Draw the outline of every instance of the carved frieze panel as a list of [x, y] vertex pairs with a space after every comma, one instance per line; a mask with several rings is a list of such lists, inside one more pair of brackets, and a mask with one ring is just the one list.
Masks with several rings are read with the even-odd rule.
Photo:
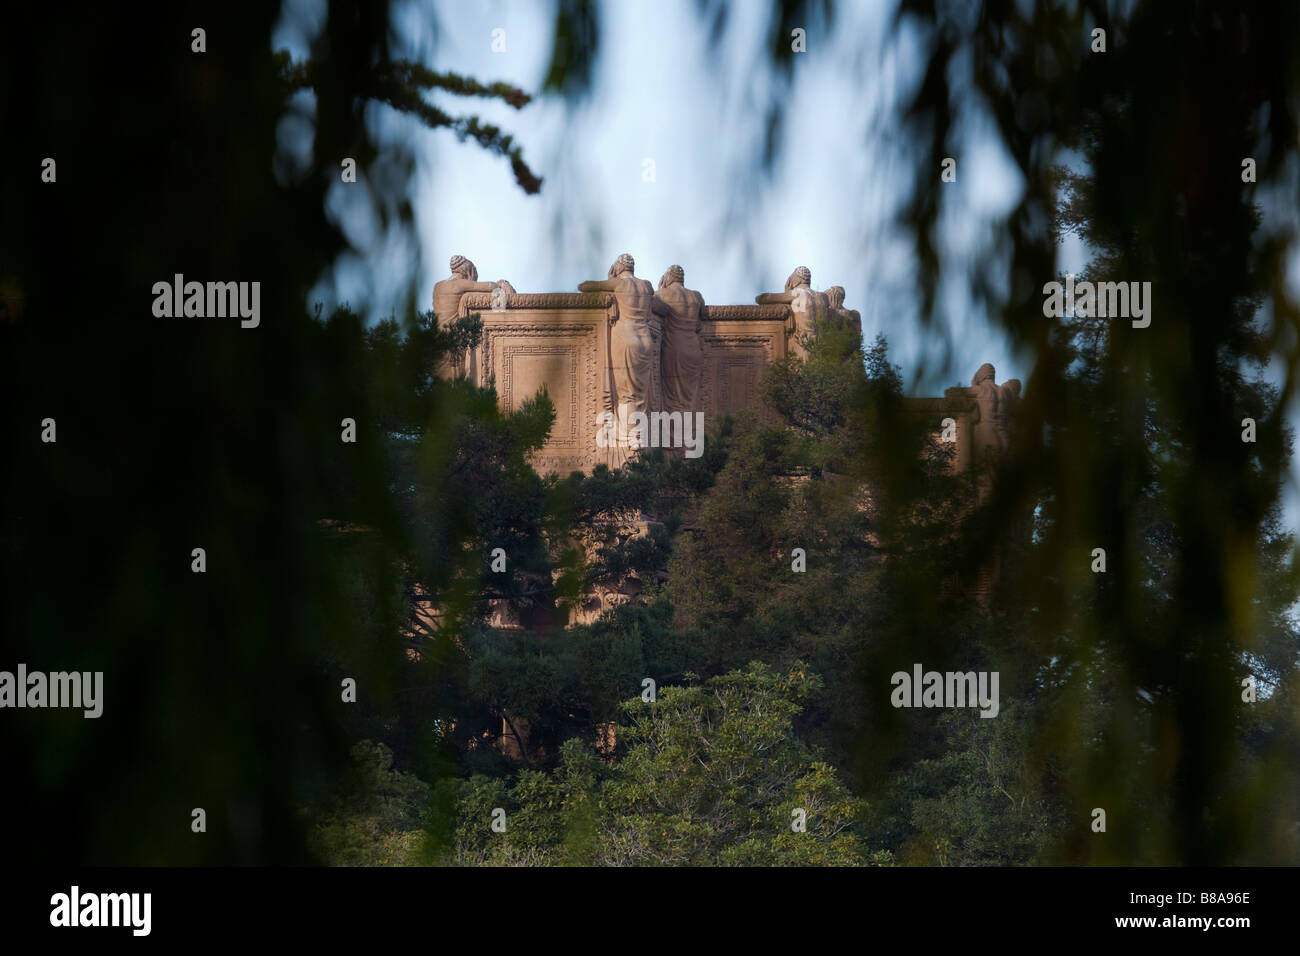
[[[608, 312], [598, 296], [583, 296], [589, 307], [564, 309], [512, 308], [502, 311], [480, 311], [483, 324], [482, 338], [470, 362], [471, 378], [482, 387], [494, 382], [502, 408], [516, 409], [545, 388], [555, 408], [556, 418], [549, 438], [532, 460], [538, 471], [565, 474], [574, 470], [590, 471], [605, 455], [596, 445], [597, 417], [606, 388]], [[482, 307], [471, 300], [482, 294], [470, 294], [462, 299], [462, 312], [477, 311]], [[511, 296], [511, 300], [543, 298], [538, 296]]]
[[[719, 320], [713, 317], [721, 312], [720, 307], [709, 307], [710, 319], [704, 322], [703, 333], [704, 357], [700, 394], [707, 427], [715, 417], [757, 407], [759, 382], [765, 367], [786, 354], [785, 318]], [[785, 313], [784, 307], [762, 306], [723, 307], [751, 313], [760, 310], [777, 312], [782, 317]]]

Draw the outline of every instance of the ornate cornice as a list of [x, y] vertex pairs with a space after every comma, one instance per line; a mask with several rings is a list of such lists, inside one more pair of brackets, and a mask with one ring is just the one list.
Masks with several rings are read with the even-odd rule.
[[[558, 293], [519, 293], [509, 294], [505, 297], [507, 310], [514, 309], [538, 310], [543, 309], [607, 309], [615, 303], [613, 293], [562, 292]], [[460, 313], [492, 311], [493, 294], [489, 292], [470, 292], [462, 295], [460, 301]]]
[[753, 304], [741, 304], [737, 305], [705, 305], [701, 318], [706, 321], [745, 321], [768, 320], [784, 320], [790, 313], [789, 306], [778, 304], [761, 305]]
[[[603, 310], [611, 308], [615, 303], [614, 294], [605, 292], [586, 293], [578, 292], [560, 292], [556, 293], [516, 293], [505, 296], [506, 310], [584, 310]], [[791, 313], [787, 305], [736, 304], [732, 305], [705, 305], [701, 315], [702, 320], [715, 322], [784, 320]], [[493, 311], [493, 294], [489, 292], [469, 292], [461, 296], [459, 306], [460, 315]]]

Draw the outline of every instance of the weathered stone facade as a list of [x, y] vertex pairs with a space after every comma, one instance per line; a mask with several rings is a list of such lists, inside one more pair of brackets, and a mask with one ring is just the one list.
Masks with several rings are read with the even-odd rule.
[[[505, 310], [490, 312], [491, 293], [472, 293], [461, 297], [461, 316], [479, 312], [483, 322], [482, 342], [465, 360], [464, 372], [479, 386], [494, 381], [503, 407], [514, 408], [545, 386], [556, 407], [556, 423], [535, 464], [541, 471], [590, 471], [598, 463], [616, 465], [610, 450], [597, 447], [598, 413], [614, 410], [608, 356], [613, 296], [607, 293], [508, 295]], [[788, 310], [781, 305], [704, 306], [701, 336], [702, 356], [698, 403], [708, 429], [720, 417], [756, 407], [759, 378], [768, 364], [788, 354]], [[954, 470], [965, 471], [1005, 448], [1009, 418], [1020, 384], [1015, 379], [998, 387], [995, 396], [987, 386], [949, 389], [944, 397], [907, 399], [906, 414], [933, 420], [936, 434], [942, 433], [942, 419], [952, 418], [955, 424]], [[664, 408], [662, 380], [657, 366], [651, 378], [649, 403], [652, 409]]]
[[[435, 310], [441, 322], [478, 314], [483, 326], [480, 342], [454, 369], [482, 387], [494, 382], [502, 406], [513, 409], [545, 388], [555, 406], [556, 418], [550, 437], [533, 462], [543, 472], [591, 471], [599, 463], [619, 467], [636, 448], [601, 445], [601, 415], [614, 416], [630, 408], [653, 412], [702, 413], [705, 431], [720, 417], [757, 407], [762, 370], [787, 355], [804, 355], [805, 336], [816, 335], [822, 317], [833, 312], [860, 328], [859, 313], [844, 308], [844, 288], [835, 285], [825, 292], [812, 291], [810, 271], [801, 266], [792, 273], [784, 293], [759, 294], [754, 305], [708, 305], [684, 284], [684, 271], [670, 266], [652, 297], [650, 283], [634, 277], [632, 257], [623, 254], [610, 269], [610, 279], [582, 284], [588, 292], [519, 294], [504, 280], [479, 284], [473, 263], [457, 255], [452, 262], [452, 278], [435, 286]], [[1004, 453], [1021, 384], [1016, 379], [997, 386], [991, 364], [977, 370], [970, 388], [949, 388], [942, 398], [909, 398], [905, 414], [932, 421], [938, 441], [949, 418], [954, 470], [967, 471]], [[698, 317], [698, 342], [689, 340]], [[664, 369], [675, 378], [665, 387]], [[634, 331], [619, 328], [619, 322], [636, 326]], [[620, 316], [620, 298], [630, 315]]]
[[[492, 311], [492, 293], [475, 292], [460, 296], [459, 316], [478, 313], [484, 325], [480, 345], [465, 357], [464, 370], [470, 380], [483, 387], [494, 380], [503, 407], [514, 408], [545, 386], [556, 408], [556, 422], [549, 439], [535, 463], [539, 470], [565, 473], [572, 470], [590, 471], [597, 463], [618, 465], [616, 450], [598, 447], [599, 412], [616, 413], [618, 394], [610, 355], [618, 310], [613, 293], [507, 294], [503, 309]], [[707, 428], [718, 417], [757, 405], [759, 379], [765, 366], [787, 354], [786, 326], [789, 309], [783, 306], [734, 305], [702, 307], [700, 380], [697, 387], [698, 401]], [[665, 404], [661, 362], [654, 362], [649, 379], [648, 409], [664, 410]], [[649, 330], [656, 347], [662, 347], [663, 323], [651, 321]]]

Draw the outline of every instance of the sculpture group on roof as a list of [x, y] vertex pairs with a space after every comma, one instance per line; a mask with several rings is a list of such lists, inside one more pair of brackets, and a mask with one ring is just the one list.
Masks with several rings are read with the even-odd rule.
[[[606, 279], [583, 282], [578, 287], [581, 292], [611, 292], [617, 304], [617, 373], [634, 403], [639, 402], [646, 366], [657, 346], [668, 360], [661, 364], [666, 389], [673, 393], [665, 404], [683, 410], [694, 405], [702, 353], [701, 332], [706, 306], [700, 292], [686, 288], [683, 267], [673, 264], [664, 274], [656, 291], [648, 281], [635, 277], [635, 261], [631, 255], [623, 252], [610, 267]], [[861, 333], [860, 313], [844, 308], [845, 289], [838, 285], [821, 292], [811, 288], [811, 271], [801, 265], [792, 272], [782, 293], [764, 293], [754, 299], [758, 305], [789, 305], [787, 324], [788, 352], [806, 358], [809, 339], [816, 336], [823, 318], [832, 313], [844, 318]], [[433, 311], [444, 325], [458, 317], [461, 297], [470, 292], [491, 292], [492, 311], [505, 311], [516, 291], [507, 280], [479, 282], [475, 264], [460, 254], [450, 260], [451, 276], [434, 284]]]
[[859, 312], [843, 309], [845, 290], [840, 286], [833, 286], [825, 292], [814, 290], [811, 285], [811, 271], [805, 266], [798, 266], [787, 279], [783, 293], [764, 293], [755, 298], [757, 304], [789, 304], [791, 312], [790, 323], [788, 331], [791, 342], [791, 353], [806, 359], [808, 342], [816, 336], [826, 315], [834, 313], [848, 320], [860, 334], [862, 328]]
[[[831, 315], [861, 334], [861, 315], [844, 307], [845, 289], [837, 285], [820, 292], [812, 287], [812, 273], [805, 265], [793, 269], [782, 292], [762, 293], [754, 299], [759, 308], [739, 306], [708, 307], [700, 293], [685, 286], [685, 269], [676, 264], [667, 267], [656, 288], [635, 274], [636, 263], [629, 253], [618, 255], [603, 279], [579, 283], [580, 298], [562, 295], [519, 296], [508, 281], [480, 282], [475, 264], [460, 254], [451, 258], [451, 276], [434, 284], [433, 309], [441, 325], [452, 322], [461, 314], [462, 298], [469, 293], [489, 293], [491, 311], [502, 312], [514, 308], [601, 308], [593, 293], [608, 293], [607, 357], [603, 379], [604, 408], [622, 423], [653, 412], [693, 414], [702, 408], [701, 382], [706, 359], [705, 321], [741, 320], [779, 322], [784, 313], [784, 353], [806, 359], [809, 347]], [[993, 366], [986, 364], [977, 371], [969, 388], [959, 390], [974, 401], [978, 409], [972, 437], [976, 457], [1004, 451], [1009, 441], [1011, 413], [1021, 391], [1018, 379], [997, 385]], [[615, 466], [634, 450], [630, 447], [610, 457]]]

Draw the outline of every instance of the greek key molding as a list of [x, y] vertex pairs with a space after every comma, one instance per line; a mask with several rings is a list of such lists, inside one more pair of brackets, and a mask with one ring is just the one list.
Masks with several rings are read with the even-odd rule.
[[[539, 472], [554, 471], [563, 475], [575, 470], [590, 471], [598, 461], [595, 445], [596, 417], [602, 392], [600, 351], [602, 341], [599, 321], [550, 323], [545, 321], [498, 321], [499, 311], [486, 319], [479, 349], [481, 384], [487, 384], [496, 374], [499, 399], [505, 407], [516, 408], [514, 359], [525, 356], [554, 355], [568, 360], [562, 374], [567, 383], [568, 434], [553, 433], [529, 460]], [[564, 396], [552, 395], [552, 401], [566, 401]]]
[[701, 318], [707, 321], [760, 321], [785, 320], [790, 313], [789, 307], [781, 304], [755, 305], [737, 304], [739, 305], [705, 305]]
[[580, 412], [579, 369], [582, 347], [581, 343], [537, 343], [516, 341], [502, 345], [500, 349], [502, 370], [501, 396], [509, 408], [518, 408], [514, 395], [514, 358], [521, 356], [546, 355], [561, 355], [568, 359], [566, 373], [568, 381], [569, 409], [569, 435], [564, 437], [558, 436], [552, 430], [544, 448], [555, 447], [577, 450], [580, 446]]

